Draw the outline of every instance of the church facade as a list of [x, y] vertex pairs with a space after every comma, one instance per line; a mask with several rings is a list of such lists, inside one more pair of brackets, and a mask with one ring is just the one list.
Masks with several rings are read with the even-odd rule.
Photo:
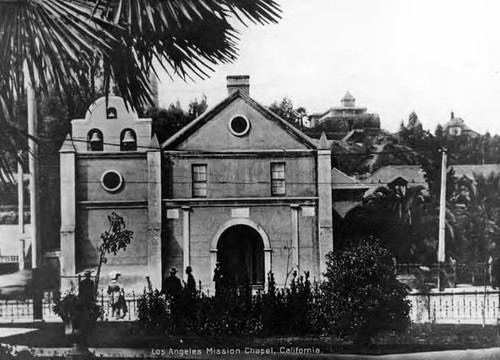
[[140, 119], [127, 109], [120, 98], [99, 99], [89, 110], [86, 119], [72, 121], [72, 137], [68, 137], [61, 151], [61, 271], [63, 287], [70, 287], [70, 276], [96, 266], [97, 254], [95, 249], [107, 224], [107, 216], [112, 210], [124, 217], [128, 228], [134, 232], [134, 239], [126, 251], [111, 257], [103, 272], [119, 271], [128, 290], [143, 290], [146, 276], [150, 276], [154, 286], [160, 287], [163, 274], [174, 266], [182, 273], [189, 265], [202, 290], [214, 289], [213, 275], [217, 263], [226, 269], [235, 284], [241, 284], [248, 280], [254, 288], [264, 288], [269, 272], [273, 273], [278, 287], [289, 281], [294, 270], [311, 272], [311, 278], [318, 278], [325, 269], [324, 255], [333, 249], [331, 157], [330, 145], [325, 136], [314, 141], [249, 97], [249, 76], [228, 76], [228, 96], [160, 145], [151, 131], [151, 119]]

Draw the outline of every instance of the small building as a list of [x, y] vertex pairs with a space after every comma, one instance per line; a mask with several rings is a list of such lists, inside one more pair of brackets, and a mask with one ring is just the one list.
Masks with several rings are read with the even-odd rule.
[[452, 111], [450, 120], [443, 126], [443, 131], [446, 135], [454, 137], [459, 136], [464, 136], [474, 138], [479, 136], [480, 134], [471, 129], [467, 126], [462, 118], [456, 117]]

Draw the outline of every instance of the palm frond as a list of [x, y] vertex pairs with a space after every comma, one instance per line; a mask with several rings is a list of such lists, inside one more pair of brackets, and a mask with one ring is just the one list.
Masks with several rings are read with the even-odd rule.
[[[92, 82], [88, 80], [97, 63], [103, 68], [103, 79], [105, 94], [113, 81], [126, 103], [137, 110], [153, 102], [149, 79], [150, 73], [157, 73], [153, 61], [158, 60], [161, 66], [171, 76], [207, 78], [214, 65], [234, 61], [237, 56], [238, 33], [230, 20], [236, 17], [242, 24], [246, 20], [260, 24], [276, 23], [280, 17], [280, 6], [273, 0], [12, 0], [0, 0], [0, 95], [5, 103], [11, 104], [24, 95], [25, 73], [35, 88], [47, 93], [50, 85], [63, 97], [68, 98], [74, 89], [87, 90]], [[0, 126], [10, 126], [4, 114], [6, 110], [10, 117], [15, 119], [15, 114], [10, 105], [0, 111]], [[0, 144], [0, 151], [10, 151], [4, 145]]]

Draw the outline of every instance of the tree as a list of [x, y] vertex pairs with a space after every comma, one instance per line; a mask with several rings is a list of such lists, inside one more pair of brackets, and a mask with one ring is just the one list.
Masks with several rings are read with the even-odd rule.
[[206, 96], [203, 96], [200, 102], [196, 98], [189, 103], [188, 112], [184, 112], [178, 100], [176, 104], [172, 103], [167, 109], [163, 108], [155, 108], [149, 109], [146, 113], [146, 117], [151, 117], [152, 119], [153, 131], [157, 136], [160, 143], [162, 143], [200, 115], [207, 109], [207, 100]]
[[339, 220], [339, 230], [335, 247], [341, 249], [348, 248], [352, 245], [363, 241], [368, 237], [373, 236], [379, 240], [381, 245], [388, 249], [399, 262], [420, 262], [434, 252], [429, 243], [429, 222], [434, 221], [431, 217], [427, 217], [424, 208], [426, 199], [423, 187], [417, 186], [404, 189], [397, 187], [380, 187], [364, 200], [363, 204], [356, 207], [346, 214], [344, 219]]
[[269, 106], [269, 110], [270, 110], [277, 115], [291, 124], [298, 128], [302, 128], [303, 125], [302, 122], [303, 117], [307, 114], [305, 107], [300, 107], [295, 109], [292, 101], [288, 97], [284, 97], [280, 102], [275, 101]]
[[[17, 154], [18, 142], [25, 134], [19, 126], [14, 109], [15, 101], [24, 95], [25, 67], [32, 87], [46, 94], [50, 83], [65, 101], [70, 97], [72, 89], [84, 90], [93, 87], [91, 74], [97, 66], [102, 68], [104, 91], [107, 95], [111, 83], [132, 108], [138, 110], [153, 102], [149, 77], [160, 69], [183, 78], [194, 76], [205, 79], [214, 64], [231, 62], [236, 59], [238, 37], [233, 18], [244, 24], [244, 18], [259, 24], [275, 23], [280, 18], [280, 7], [274, 0], [229, 1], [217, 0], [192, 0], [188, 2], [173, 0], [158, 1], [154, 0], [133, 1], [111, 0], [10, 0], [0, 2], [0, 21], [1, 27], [0, 50], [0, 147], [11, 154]], [[0, 155], [0, 169], [9, 173], [10, 169]]]
[[396, 279], [394, 266], [390, 252], [379, 245], [372, 237], [359, 244], [347, 249], [328, 253], [326, 257], [327, 265], [326, 280], [321, 286], [323, 297], [324, 321], [329, 332], [341, 336], [353, 337], [360, 345], [367, 345], [372, 337], [381, 332], [392, 331], [403, 332], [409, 324], [409, 316], [410, 304], [406, 299], [408, 288]]
[[199, 102], [197, 98], [196, 98], [189, 103], [187, 116], [188, 114], [189, 121], [191, 121], [195, 119], [206, 111], [208, 107], [206, 94], [205, 96], [204, 94]]
[[95, 297], [97, 297], [98, 288], [102, 264], [107, 263], [107, 255], [113, 253], [115, 256], [119, 250], [125, 250], [130, 243], [133, 237], [133, 231], [125, 229], [125, 223], [124, 218], [113, 212], [108, 216], [109, 228], [101, 234], [101, 243], [98, 248], [99, 258], [98, 268], [97, 270], [95, 288]]

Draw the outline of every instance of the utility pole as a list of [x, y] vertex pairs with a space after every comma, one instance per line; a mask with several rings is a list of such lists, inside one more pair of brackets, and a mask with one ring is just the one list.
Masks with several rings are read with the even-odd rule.
[[38, 218], [38, 146], [33, 139], [37, 132], [37, 119], [36, 98], [33, 80], [28, 77], [27, 86], [27, 98], [28, 132], [29, 136], [28, 143], [29, 152], [28, 157], [30, 177], [29, 183], [30, 189], [30, 206], [31, 228], [31, 244], [32, 258], [31, 256], [33, 299], [33, 316], [35, 321], [41, 321], [43, 318], [43, 309], [42, 305], [43, 297], [43, 289], [41, 281], [40, 264], [41, 266], [41, 245], [39, 237]]
[[440, 292], [445, 284], [442, 284], [443, 279], [442, 276], [442, 267], [444, 267], [445, 259], [445, 231], [446, 199], [446, 195], [447, 155], [447, 148], [442, 148], [441, 180], [440, 197], [439, 222], [438, 255], [437, 253], [438, 263], [438, 288]]
[[[24, 173], [22, 164], [20, 159], [17, 164], [18, 172], [18, 207], [18, 216], [19, 238], [19, 248], [18, 257], [19, 270], [24, 270], [25, 265], [24, 261], [25, 247], [25, 242], [26, 236], [25, 232], [24, 215]], [[21, 158], [22, 156], [22, 151], [18, 151], [18, 157]]]

